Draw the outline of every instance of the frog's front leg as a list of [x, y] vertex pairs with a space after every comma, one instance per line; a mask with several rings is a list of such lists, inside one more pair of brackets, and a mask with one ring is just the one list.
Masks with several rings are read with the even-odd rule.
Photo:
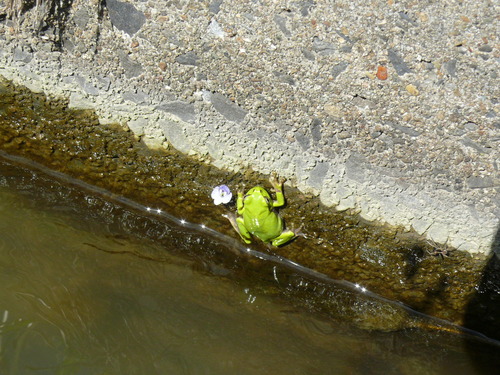
[[239, 217], [235, 219], [237, 224], [238, 230], [237, 230], [240, 235], [240, 236], [242, 239], [246, 244], [250, 244], [251, 242], [251, 238], [252, 238], [250, 233], [245, 226], [243, 218]]
[[272, 203], [273, 207], [280, 207], [284, 205], [285, 201], [283, 191], [283, 183], [287, 180], [284, 178], [278, 178], [277, 174], [276, 173], [272, 173], [270, 178], [269, 180], [273, 187], [275, 191], [276, 196], [276, 200]]
[[293, 231], [289, 230], [282, 232], [279, 236], [272, 240], [271, 242], [273, 246], [279, 246], [283, 245], [287, 243], [296, 237], [295, 233]]
[[243, 192], [239, 191], [238, 192], [236, 204], [237, 206], [237, 211], [240, 216], [243, 212], [244, 205], [244, 201]]

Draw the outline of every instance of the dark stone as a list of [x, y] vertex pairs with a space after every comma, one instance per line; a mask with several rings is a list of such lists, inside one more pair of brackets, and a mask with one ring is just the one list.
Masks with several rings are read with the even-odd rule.
[[306, 48], [303, 48], [301, 51], [305, 58], [311, 61], [314, 61], [315, 59], [315, 57], [314, 54], [311, 52], [312, 51]]
[[99, 90], [94, 86], [90, 83], [86, 81], [83, 77], [79, 76], [75, 76], [74, 79], [87, 94], [95, 96], [99, 94]]
[[184, 54], [180, 55], [176, 57], [176, 62], [180, 64], [185, 65], [197, 66], [198, 64], [198, 56], [193, 52], [191, 51]]
[[73, 21], [80, 29], [84, 29], [87, 25], [89, 21], [90, 17], [88, 12], [85, 8], [81, 8], [76, 11], [75, 12], [73, 16]]
[[486, 44], [484, 45], [483, 45], [479, 47], [479, 51], [483, 52], [487, 52], [488, 53], [493, 51], [493, 49], [490, 45]]
[[132, 4], [118, 1], [116, 0], [106, 0], [105, 4], [106, 4], [111, 22], [117, 29], [123, 31], [131, 36], [138, 32], [142, 26], [145, 22], [146, 18], [144, 14], [136, 9]]
[[278, 77], [279, 81], [293, 86], [294, 84], [295, 86], [295, 81], [292, 76], [288, 75], [288, 74], [276, 71], [275, 70], [274, 74]]
[[330, 165], [330, 163], [326, 162], [318, 162], [315, 167], [311, 170], [309, 178], [309, 184], [313, 187], [319, 189], [322, 187], [323, 181], [329, 169]]
[[421, 133], [417, 131], [410, 127], [405, 126], [392, 123], [391, 122], [391, 126], [395, 129], [399, 131], [412, 137], [418, 137]]
[[335, 45], [331, 43], [323, 41], [317, 37], [314, 37], [313, 41], [312, 50], [320, 55], [330, 55], [334, 53], [336, 49]]
[[452, 60], [445, 62], [443, 65], [445, 69], [451, 77], [456, 77], [456, 60]]
[[122, 94], [122, 99], [130, 101], [137, 104], [143, 104], [149, 101], [149, 95], [141, 91], [137, 92], [137, 93], [129, 91]]
[[298, 131], [295, 135], [295, 138], [303, 150], [306, 151], [310, 148], [310, 138], [305, 135], [299, 132]]
[[320, 141], [322, 137], [322, 121], [318, 118], [314, 118], [310, 126], [310, 129], [313, 140], [316, 143]]
[[183, 121], [191, 123], [194, 123], [196, 118], [195, 113], [194, 105], [184, 101], [172, 101], [174, 102], [163, 103], [156, 107], [157, 110], [161, 110], [172, 114], [178, 117]]
[[228, 120], [234, 122], [239, 123], [243, 122], [246, 115], [248, 112], [224, 96], [218, 93], [214, 93], [210, 95], [210, 100], [215, 109], [220, 113]]
[[211, 2], [209, 6], [209, 10], [210, 12], [215, 14], [219, 13], [220, 9], [221, 4], [222, 6], [223, 0], [215, 0]]
[[352, 180], [363, 183], [366, 179], [365, 170], [364, 165], [366, 165], [366, 161], [365, 157], [359, 154], [353, 154], [347, 159], [346, 164], [345, 173], [346, 177]]
[[488, 153], [489, 151], [488, 149], [478, 144], [472, 140], [468, 137], [463, 137], [460, 141], [463, 145], [471, 148], [475, 150], [480, 153]]
[[346, 44], [340, 47], [340, 51], [344, 53], [348, 53], [352, 52], [352, 45], [348, 44]]
[[303, 17], [308, 16], [311, 9], [316, 5], [315, 1], [307, 0], [299, 3], [298, 5], [300, 8], [300, 12]]
[[473, 177], [475, 176], [468, 178], [467, 181], [468, 186], [472, 189], [477, 189], [494, 187], [495, 185], [494, 180], [490, 177]]
[[128, 55], [124, 52], [120, 52], [119, 55], [120, 61], [125, 71], [125, 76], [128, 78], [132, 78], [140, 75], [143, 71], [141, 64], [130, 59]]
[[13, 59], [16, 61], [25, 62], [23, 63], [28, 63], [32, 60], [33, 56], [33, 54], [29, 52], [27, 52], [19, 48], [15, 48], [13, 56]]
[[388, 57], [391, 63], [394, 67], [398, 75], [401, 76], [407, 73], [411, 73], [412, 71], [394, 49], [389, 49], [388, 52]]
[[276, 15], [274, 18], [275, 23], [277, 24], [280, 30], [286, 37], [290, 37], [291, 36], [291, 32], [288, 29], [286, 23], [286, 19], [283, 17], [279, 15]]
[[343, 71], [345, 71], [349, 64], [346, 62], [341, 62], [337, 64], [332, 68], [331, 73], [333, 77], [334, 78], [338, 77]]

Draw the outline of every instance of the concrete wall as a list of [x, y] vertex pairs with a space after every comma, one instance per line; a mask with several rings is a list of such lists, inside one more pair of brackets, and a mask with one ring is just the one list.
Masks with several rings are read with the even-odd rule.
[[[411, 228], [435, 241], [473, 252], [488, 252], [500, 222], [500, 159], [499, 80], [498, 1], [488, 0], [399, 1], [395, 0], [195, 1], [98, 0], [66, 0], [67, 9], [55, 9], [67, 18], [63, 25], [50, 26], [49, 9], [31, 9], [14, 21], [5, 16], [0, 23], [0, 75], [50, 95], [68, 97], [72, 107], [96, 109], [103, 122], [120, 120], [152, 147], [173, 147], [224, 168], [234, 169], [250, 167], [267, 174], [275, 169], [302, 190], [318, 194], [326, 205], [357, 210], [367, 219]], [[0, 15], [7, 4], [0, 0]]]

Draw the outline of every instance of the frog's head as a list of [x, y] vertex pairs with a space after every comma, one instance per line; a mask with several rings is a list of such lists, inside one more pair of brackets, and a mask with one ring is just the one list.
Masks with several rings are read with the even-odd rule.
[[257, 186], [248, 191], [245, 196], [244, 198], [246, 206], [248, 204], [256, 204], [269, 206], [271, 204], [272, 200], [271, 196], [270, 195], [263, 187]]

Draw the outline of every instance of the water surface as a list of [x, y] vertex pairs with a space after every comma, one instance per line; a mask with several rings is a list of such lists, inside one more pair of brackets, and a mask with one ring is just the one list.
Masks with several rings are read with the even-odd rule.
[[[238, 256], [233, 245], [217, 237], [172, 221], [161, 215], [119, 202], [119, 197], [105, 196], [100, 191], [88, 191], [29, 168], [21, 167], [0, 159], [0, 374], [356, 374], [480, 374], [483, 358], [479, 358], [479, 346], [496, 349], [494, 345], [474, 336], [454, 333], [444, 329], [431, 330], [387, 324], [395, 329], [366, 329], [367, 317], [383, 310], [390, 311], [386, 319], [417, 322], [423, 326], [440, 326], [435, 320], [421, 316], [410, 318], [391, 304], [350, 290], [328, 285], [273, 265], [266, 268], [266, 261]], [[318, 294], [338, 309], [349, 312], [333, 318], [318, 306]], [[349, 315], [364, 310], [368, 313], [364, 315]]]

